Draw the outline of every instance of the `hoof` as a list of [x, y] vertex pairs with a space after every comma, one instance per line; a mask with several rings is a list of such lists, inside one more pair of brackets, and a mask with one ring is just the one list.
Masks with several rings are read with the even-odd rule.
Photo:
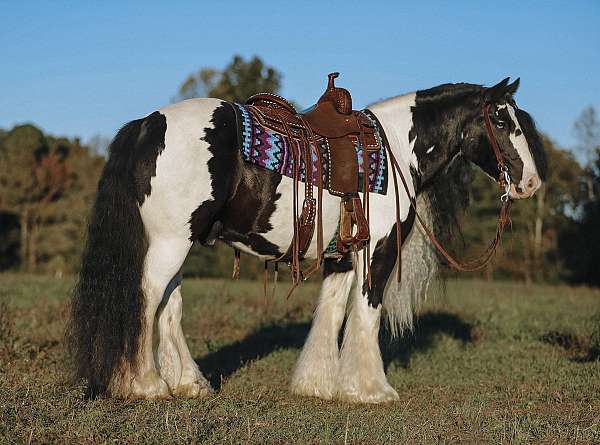
[[214, 393], [214, 391], [207, 379], [202, 374], [195, 364], [193, 366], [188, 368], [184, 371], [178, 384], [172, 391], [173, 395], [180, 398], [204, 398]]
[[296, 395], [300, 396], [315, 397], [327, 400], [332, 400], [334, 392], [332, 388], [328, 386], [326, 387], [320, 387], [315, 385], [291, 384], [291, 392]]
[[206, 382], [195, 381], [190, 383], [178, 385], [173, 392], [173, 396], [180, 398], [204, 398], [214, 393], [214, 389]]
[[293, 394], [304, 396], [315, 397], [328, 400], [332, 399], [335, 393], [336, 381], [339, 366], [338, 357], [337, 343], [327, 342], [323, 342], [320, 338], [311, 337], [307, 341], [299, 358], [293, 373], [290, 387]]
[[356, 403], [366, 403], [373, 404], [388, 403], [398, 401], [399, 399], [398, 393], [386, 382], [385, 384], [365, 385], [345, 385], [337, 389], [336, 399], [347, 402]]
[[327, 400], [331, 400], [333, 398], [335, 391], [335, 382], [333, 376], [326, 376], [308, 373], [304, 373], [302, 376], [294, 375], [290, 389], [293, 394], [301, 396], [315, 397]]
[[156, 371], [146, 372], [142, 377], [135, 377], [132, 383], [132, 390], [128, 398], [132, 399], [151, 400], [169, 399], [171, 396], [167, 383], [160, 377]]

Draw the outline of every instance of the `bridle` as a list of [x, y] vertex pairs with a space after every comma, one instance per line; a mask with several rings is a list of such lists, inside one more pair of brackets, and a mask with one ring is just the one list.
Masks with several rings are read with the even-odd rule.
[[382, 126], [373, 113], [369, 113], [377, 123], [381, 131], [391, 162], [396, 198], [396, 226], [397, 248], [397, 280], [401, 280], [401, 248], [402, 247], [400, 209], [397, 177], [399, 176], [409, 199], [412, 208], [415, 214], [415, 218], [436, 249], [447, 261], [450, 267], [457, 271], [464, 272], [472, 272], [482, 270], [491, 262], [499, 245], [506, 226], [511, 223], [510, 212], [512, 201], [509, 195], [511, 183], [511, 179], [497, 139], [493, 131], [490, 113], [492, 104], [484, 98], [485, 89], [481, 89], [482, 111], [488, 138], [498, 164], [499, 172], [498, 182], [503, 192], [500, 198], [502, 203], [499, 213], [496, 234], [493, 240], [480, 257], [466, 262], [462, 262], [456, 259], [443, 247], [430, 228], [428, 228], [416, 207], [416, 200], [411, 197], [408, 185], [403, 173], [392, 151]]
[[483, 88], [480, 95], [482, 104], [484, 120], [489, 141], [492, 148], [498, 164], [499, 173], [498, 184], [504, 189], [504, 193], [501, 196], [501, 201], [505, 202], [509, 200], [509, 196], [511, 180], [508, 170], [501, 152], [500, 146], [494, 133], [490, 116], [490, 112], [492, 107], [491, 103], [486, 101], [484, 95], [485, 91]]

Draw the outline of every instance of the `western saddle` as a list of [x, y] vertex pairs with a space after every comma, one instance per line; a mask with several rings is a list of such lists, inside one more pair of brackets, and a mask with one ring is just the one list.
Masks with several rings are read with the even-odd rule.
[[[292, 268], [294, 284], [307, 277], [321, 266], [323, 254], [322, 195], [324, 187], [333, 195], [341, 197], [340, 223], [336, 240], [336, 249], [340, 257], [347, 252], [359, 250], [369, 245], [369, 190], [368, 159], [370, 151], [377, 151], [381, 148], [374, 122], [363, 113], [352, 109], [351, 95], [346, 89], [334, 86], [339, 73], [330, 73], [327, 88], [316, 104], [304, 113], [299, 113], [285, 98], [269, 93], [255, 94], [246, 101], [248, 109], [261, 125], [287, 138], [291, 142], [294, 170], [294, 234], [292, 242], [286, 253], [274, 261], [287, 262]], [[305, 271], [301, 271], [300, 263], [311, 243], [315, 226], [315, 217], [317, 224], [317, 261]], [[300, 178], [300, 156], [305, 164], [305, 190], [302, 211], [298, 216], [298, 189]], [[357, 147], [362, 147], [362, 162], [366, 173], [362, 175], [363, 203], [359, 197], [360, 186], [359, 163], [357, 157]], [[313, 197], [313, 186], [318, 188], [318, 200]], [[326, 177], [323, 172], [324, 161], [328, 167]]]

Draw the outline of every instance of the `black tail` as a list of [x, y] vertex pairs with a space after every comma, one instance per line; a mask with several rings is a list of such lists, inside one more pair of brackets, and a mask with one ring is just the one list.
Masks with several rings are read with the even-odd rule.
[[112, 376], [125, 363], [135, 367], [135, 357], [143, 327], [144, 296], [141, 286], [144, 259], [147, 251], [147, 243], [136, 197], [136, 185], [134, 177], [136, 143], [140, 134], [143, 119], [130, 122], [120, 130], [109, 148], [109, 157], [99, 182], [96, 199], [90, 219], [87, 243], [83, 256], [79, 279], [72, 296], [71, 315], [67, 338], [78, 377], [87, 379], [89, 396], [106, 392]]

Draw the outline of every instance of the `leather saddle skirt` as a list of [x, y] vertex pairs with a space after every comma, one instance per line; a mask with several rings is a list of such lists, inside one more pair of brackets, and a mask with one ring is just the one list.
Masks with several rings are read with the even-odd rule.
[[[301, 134], [304, 128], [302, 121], [290, 114], [286, 129], [279, 119], [270, 118], [268, 111], [237, 103], [232, 103], [237, 118], [238, 128], [238, 141], [243, 160], [261, 167], [291, 178], [294, 178], [294, 158], [299, 161], [299, 181], [306, 182], [307, 174], [312, 174], [312, 183], [316, 184], [318, 180], [318, 158], [313, 154], [312, 165], [307, 167], [301, 154]], [[336, 122], [331, 125], [312, 126], [317, 134], [316, 145], [321, 152], [323, 181], [331, 193], [339, 196], [343, 195], [343, 191], [336, 193], [330, 161], [336, 154], [335, 142], [337, 138], [346, 137], [353, 139], [358, 165], [357, 189], [362, 192], [364, 172], [369, 175], [369, 193], [386, 194], [388, 181], [387, 160], [387, 153], [378, 129], [374, 122], [369, 122], [375, 129], [374, 138], [365, 138], [367, 153], [368, 165], [364, 165], [363, 148], [359, 142], [359, 138], [345, 133], [343, 123]], [[324, 120], [316, 120], [317, 125]]]

